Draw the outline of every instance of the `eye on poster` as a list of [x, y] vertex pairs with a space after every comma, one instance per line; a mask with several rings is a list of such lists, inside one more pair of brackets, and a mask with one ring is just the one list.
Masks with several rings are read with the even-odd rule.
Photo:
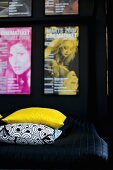
[[74, 15], [78, 14], [79, 10], [79, 0], [45, 0], [45, 15], [67, 15], [76, 14]]
[[30, 27], [15, 27], [11, 28], [0, 28], [0, 94], [30, 94], [31, 84], [31, 40], [32, 28]]
[[78, 51], [79, 41], [79, 27], [77, 26], [64, 26], [60, 27], [52, 26], [50, 27], [45, 27], [45, 41], [44, 60], [44, 94], [51, 95], [49, 94], [64, 95], [77, 95], [79, 91], [79, 55]]
[[1, 0], [0, 3], [0, 17], [24, 17], [31, 16], [32, 0]]

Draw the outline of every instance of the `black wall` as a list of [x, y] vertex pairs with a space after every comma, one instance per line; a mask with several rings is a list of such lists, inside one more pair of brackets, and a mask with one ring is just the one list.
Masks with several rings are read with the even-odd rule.
[[[104, 0], [101, 0], [97, 2], [93, 0], [80, 0], [79, 16], [44, 16], [44, 0], [33, 0], [33, 16], [29, 18], [6, 18], [0, 19], [0, 27], [27, 26], [33, 26], [32, 47], [32, 73], [31, 81], [32, 79], [31, 95], [0, 95], [0, 113], [6, 115], [10, 114], [12, 112], [21, 108], [37, 106], [42, 107], [47, 107], [57, 109], [61, 111], [67, 115], [73, 115], [76, 119], [76, 114], [82, 118], [87, 118], [94, 121], [98, 126], [99, 124], [100, 117], [104, 117], [104, 121], [106, 118], [107, 110], [106, 79], [106, 62], [105, 39], [105, 27], [106, 21]], [[44, 27], [50, 25], [80, 25], [80, 34], [79, 57], [79, 61], [80, 77], [79, 84], [80, 84], [79, 91], [80, 89], [79, 95], [75, 96], [45, 96], [43, 93], [43, 69], [44, 47]]]
[[113, 16], [113, 2], [112, 0], [108, 0], [107, 2], [108, 6], [107, 21], [108, 31], [108, 58], [109, 56], [108, 60], [109, 76], [109, 87], [108, 104], [108, 115], [107, 119], [109, 123], [106, 125], [104, 126], [108, 127], [108, 131], [107, 132], [109, 133], [107, 133], [109, 144], [109, 163], [110, 169], [113, 165], [113, 145], [112, 140], [113, 132], [112, 134], [113, 130], [113, 117], [112, 119], [113, 111], [113, 58], [112, 60], [113, 56], [113, 24], [112, 20]]

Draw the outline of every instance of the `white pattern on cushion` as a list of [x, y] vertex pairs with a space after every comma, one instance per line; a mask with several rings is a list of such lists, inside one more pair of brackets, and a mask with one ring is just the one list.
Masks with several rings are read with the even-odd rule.
[[54, 129], [45, 125], [29, 123], [16, 123], [14, 124], [9, 124], [1, 126], [0, 127], [0, 141], [3, 142], [9, 143], [24, 144], [30, 144], [34, 145], [39, 144], [50, 144], [52, 143], [61, 135], [62, 131], [58, 129]]

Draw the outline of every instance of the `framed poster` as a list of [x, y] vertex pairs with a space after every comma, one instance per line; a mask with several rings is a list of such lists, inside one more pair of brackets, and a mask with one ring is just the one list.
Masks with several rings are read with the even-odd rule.
[[79, 3], [78, 1], [80, 0], [45, 0], [45, 15], [65, 15], [78, 14], [79, 7]]
[[31, 16], [32, 0], [1, 0], [0, 3], [0, 17], [20, 17]]
[[79, 87], [79, 67], [78, 63], [79, 55], [78, 57], [79, 33], [79, 27], [77, 26], [63, 26], [59, 27], [55, 26], [51, 26], [49, 27], [45, 27], [45, 42], [44, 61], [44, 94], [48, 94], [67, 95], [77, 95]]
[[32, 28], [30, 27], [15, 27], [11, 28], [0, 28], [0, 94], [30, 94], [31, 80], [31, 40]]

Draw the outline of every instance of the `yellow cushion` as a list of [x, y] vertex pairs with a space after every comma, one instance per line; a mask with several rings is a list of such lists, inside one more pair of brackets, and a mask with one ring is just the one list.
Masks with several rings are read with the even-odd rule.
[[0, 113], [0, 119], [3, 117]]
[[35, 123], [42, 124], [55, 128], [59, 128], [63, 126], [64, 125], [64, 121], [66, 118], [66, 116], [59, 111], [54, 109], [46, 108], [35, 107], [31, 107], [29, 108], [21, 109], [17, 111], [16, 111], [3, 119], [1, 120], [3, 121], [10, 124], [17, 123]]

